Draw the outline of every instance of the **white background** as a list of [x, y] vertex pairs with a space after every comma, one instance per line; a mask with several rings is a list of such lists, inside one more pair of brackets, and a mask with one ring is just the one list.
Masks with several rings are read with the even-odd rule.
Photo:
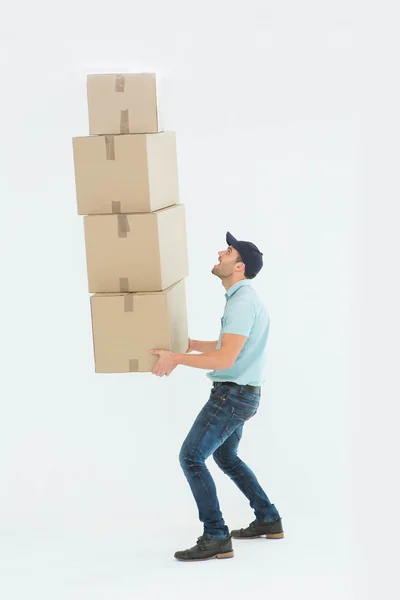
[[[275, 598], [340, 599], [395, 598], [396, 532], [398, 521], [397, 475], [399, 290], [399, 181], [398, 11], [395, 2], [316, 1], [181, 2], [134, 2], [25, 3], [6, 8], [1, 21], [1, 251], [0, 592], [5, 599], [70, 599], [181, 598], [268, 596]], [[264, 253], [265, 267], [253, 283], [271, 312], [268, 373], [258, 415], [245, 426], [239, 454], [254, 470], [284, 520], [285, 540], [236, 541], [234, 560], [182, 564], [173, 558], [174, 551], [192, 546], [202, 531], [194, 501], [177, 459], [180, 447], [197, 413], [208, 399], [209, 385], [204, 371], [180, 367], [166, 380], [147, 375], [94, 375], [82, 218], [76, 212], [71, 137], [88, 134], [85, 82], [86, 72], [153, 71], [165, 76], [164, 111], [168, 128], [177, 132], [181, 202], [186, 204], [190, 274], [186, 281], [190, 336], [199, 339], [217, 339], [225, 291], [211, 272], [229, 229], [238, 239], [251, 239]], [[210, 458], [207, 464], [214, 476], [225, 521], [231, 529], [247, 525], [254, 517], [246, 499]]]

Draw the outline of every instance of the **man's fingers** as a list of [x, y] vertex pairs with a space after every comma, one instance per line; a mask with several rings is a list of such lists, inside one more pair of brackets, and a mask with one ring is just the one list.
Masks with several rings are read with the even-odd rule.
[[[161, 377], [170, 375], [170, 374], [175, 368], [175, 366], [171, 368], [170, 367], [166, 367], [161, 364], [160, 363], [159, 365], [160, 361], [158, 361], [152, 371], [152, 374]], [[156, 351], [150, 351], [156, 353]]]

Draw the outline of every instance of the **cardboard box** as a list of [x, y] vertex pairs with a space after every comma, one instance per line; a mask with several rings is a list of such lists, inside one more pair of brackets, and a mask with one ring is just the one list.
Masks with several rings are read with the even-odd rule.
[[78, 215], [92, 214], [134, 213], [151, 212], [178, 203], [179, 199], [176, 142], [174, 131], [154, 134], [147, 134], [104, 136], [73, 137], [73, 147]]
[[151, 354], [148, 350], [158, 348], [180, 353], [185, 353], [188, 347], [188, 332], [185, 283], [184, 279], [162, 292], [126, 294], [122, 293], [106, 294], [95, 294], [90, 298], [91, 306], [93, 341], [95, 360], [95, 372], [100, 373], [151, 372], [159, 357]]
[[163, 131], [160, 102], [160, 82], [154, 73], [132, 73], [130, 74], [91, 74], [87, 76], [87, 90], [89, 121], [89, 134], [148, 133], [154, 133]]
[[90, 215], [83, 217], [84, 225], [89, 292], [140, 292], [161, 291], [182, 279], [188, 275], [188, 265], [185, 210], [183, 203], [150, 213], [109, 215]]

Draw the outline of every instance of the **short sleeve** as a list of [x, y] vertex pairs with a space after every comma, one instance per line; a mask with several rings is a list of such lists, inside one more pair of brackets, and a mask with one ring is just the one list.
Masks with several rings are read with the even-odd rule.
[[255, 321], [255, 316], [256, 316], [254, 304], [250, 301], [241, 300], [230, 303], [227, 307], [222, 320], [222, 334], [226, 333], [242, 335], [248, 337]]

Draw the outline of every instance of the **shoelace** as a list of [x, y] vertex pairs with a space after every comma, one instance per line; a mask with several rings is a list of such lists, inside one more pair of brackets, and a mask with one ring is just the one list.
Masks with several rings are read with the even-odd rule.
[[200, 536], [197, 540], [197, 545], [198, 545], [200, 550], [204, 550], [205, 548], [205, 542], [203, 536]]
[[[249, 528], [252, 529], [254, 529], [255, 523], [256, 525], [257, 520], [255, 520], [249, 524]], [[248, 528], [241, 528], [241, 531], [243, 531]]]
[[197, 545], [198, 545], [200, 550], [205, 550], [206, 548], [206, 542], [203, 536], [199, 536], [201, 537], [197, 538]]

